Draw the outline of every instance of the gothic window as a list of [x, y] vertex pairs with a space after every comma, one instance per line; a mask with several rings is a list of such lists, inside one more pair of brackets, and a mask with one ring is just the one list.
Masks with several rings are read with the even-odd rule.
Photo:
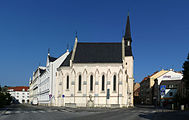
[[102, 79], [102, 91], [104, 91], [105, 87], [105, 76], [103, 74]]
[[90, 78], [90, 91], [93, 91], [93, 75], [91, 75]]
[[79, 79], [78, 90], [81, 91], [81, 75], [79, 75]]
[[113, 91], [116, 91], [116, 75], [114, 75], [113, 78]]
[[67, 74], [67, 87], [65, 88], [69, 89], [69, 76]]
[[128, 41], [128, 46], [130, 46], [130, 41]]

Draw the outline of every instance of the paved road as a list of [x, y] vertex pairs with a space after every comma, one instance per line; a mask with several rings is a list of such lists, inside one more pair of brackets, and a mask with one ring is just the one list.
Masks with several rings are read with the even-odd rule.
[[166, 110], [159, 110], [155, 109], [151, 106], [139, 106], [134, 108], [126, 109], [102, 109], [98, 108], [92, 109], [84, 109], [86, 108], [78, 109], [67, 108], [55, 107], [44, 107], [27, 105], [23, 105], [19, 104], [21, 105], [12, 105], [5, 109], [7, 110], [0, 110], [0, 120], [170, 120], [188, 120], [189, 116], [189, 112], [182, 112]]

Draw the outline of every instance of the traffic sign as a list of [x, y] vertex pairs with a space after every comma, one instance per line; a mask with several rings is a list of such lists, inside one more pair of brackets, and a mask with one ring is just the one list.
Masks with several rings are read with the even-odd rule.
[[110, 89], [107, 89], [107, 99], [111, 98], [110, 97]]
[[51, 95], [50, 93], [49, 98], [52, 98], [52, 94]]
[[161, 85], [160, 88], [160, 95], [165, 95], [166, 85]]

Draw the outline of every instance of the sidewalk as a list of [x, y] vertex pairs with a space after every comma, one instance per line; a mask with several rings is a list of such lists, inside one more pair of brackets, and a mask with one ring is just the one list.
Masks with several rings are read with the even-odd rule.
[[41, 109], [48, 109], [61, 111], [65, 110], [71, 112], [101, 112], [116, 111], [122, 109], [126, 109], [124, 108], [105, 108], [101, 107], [103, 108], [97, 107], [90, 108], [88, 107], [78, 107], [74, 108], [61, 106], [39, 106], [41, 105], [36, 106], [28, 104], [26, 105], [32, 107], [33, 107]]

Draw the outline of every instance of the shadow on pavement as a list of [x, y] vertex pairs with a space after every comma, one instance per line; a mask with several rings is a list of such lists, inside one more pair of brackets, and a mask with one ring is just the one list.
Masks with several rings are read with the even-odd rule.
[[163, 112], [149, 113], [142, 113], [138, 115], [139, 117], [144, 118], [148, 120], [189, 120], [189, 111], [176, 111], [172, 112]]

